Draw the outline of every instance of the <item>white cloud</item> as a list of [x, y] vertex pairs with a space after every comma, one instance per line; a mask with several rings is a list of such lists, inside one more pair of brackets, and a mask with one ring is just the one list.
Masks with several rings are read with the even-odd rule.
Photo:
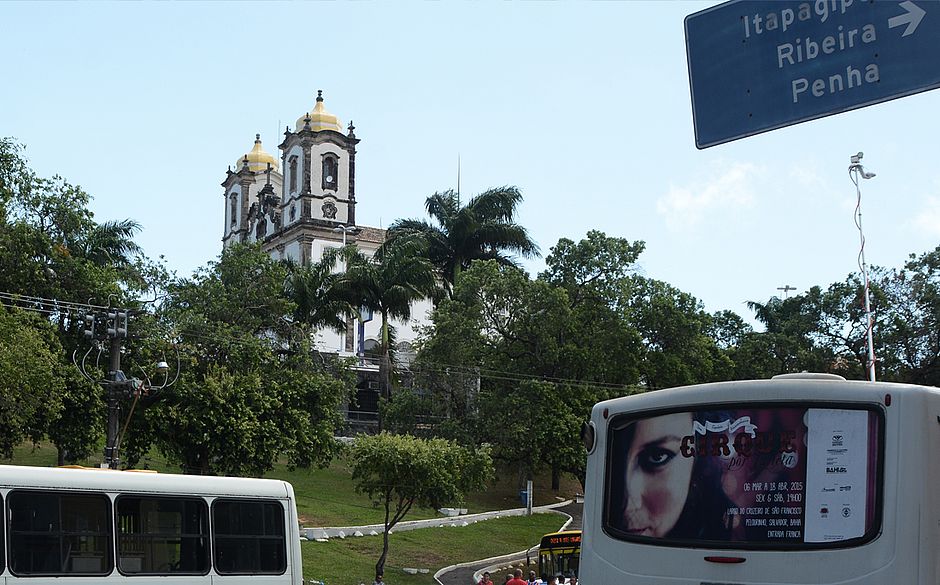
[[733, 162], [721, 162], [716, 164], [710, 176], [703, 180], [684, 186], [671, 185], [668, 192], [657, 201], [657, 212], [664, 217], [667, 225], [672, 230], [684, 229], [695, 225], [702, 221], [706, 214], [714, 210], [731, 209], [751, 206], [754, 198], [754, 181], [760, 174], [760, 168], [751, 163]]
[[800, 164], [802, 165], [792, 167], [789, 172], [790, 177], [796, 185], [808, 190], [820, 193], [824, 193], [828, 191], [825, 180], [822, 174], [815, 164]]
[[928, 196], [925, 204], [922, 208], [911, 221], [914, 228], [923, 235], [929, 237], [940, 237], [940, 197], [934, 196]]

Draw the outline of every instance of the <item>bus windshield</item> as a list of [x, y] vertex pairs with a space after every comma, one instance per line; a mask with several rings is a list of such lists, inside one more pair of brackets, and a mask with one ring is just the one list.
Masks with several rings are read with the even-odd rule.
[[702, 408], [619, 415], [611, 420], [608, 442], [604, 529], [612, 538], [656, 544], [721, 548], [793, 548], [846, 547], [872, 539], [878, 532], [879, 464], [883, 417], [878, 410], [857, 407], [793, 405], [789, 404], [749, 404], [746, 408], [709, 406]]
[[540, 575], [547, 576], [552, 575], [570, 578], [578, 575], [581, 535], [581, 531], [564, 531], [545, 535], [540, 542], [539, 551], [539, 569]]

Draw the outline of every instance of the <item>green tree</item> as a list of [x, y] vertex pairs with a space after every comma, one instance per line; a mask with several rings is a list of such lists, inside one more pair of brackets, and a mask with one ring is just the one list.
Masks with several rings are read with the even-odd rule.
[[910, 383], [940, 386], [940, 247], [920, 255], [911, 255], [903, 267], [889, 272], [880, 277], [876, 276], [877, 287], [886, 296], [875, 331], [876, 353], [884, 379]]
[[149, 264], [132, 238], [140, 228], [131, 220], [97, 223], [89, 209], [90, 195], [59, 177], [41, 178], [31, 170], [23, 155], [24, 149], [10, 138], [0, 141], [0, 292], [22, 295], [15, 304], [42, 312], [55, 328], [61, 348], [59, 359], [64, 383], [62, 395], [49, 398], [64, 405], [49, 425], [49, 436], [58, 447], [60, 464], [88, 454], [100, 438], [105, 413], [101, 400], [102, 388], [84, 379], [71, 365], [70, 358], [73, 352], [85, 353], [90, 345], [82, 336], [82, 314], [58, 305], [58, 300], [84, 304], [90, 299], [98, 305], [129, 306], [139, 293], [151, 285], [145, 278]]
[[460, 272], [470, 267], [473, 260], [494, 260], [504, 265], [515, 265], [510, 254], [518, 254], [527, 257], [538, 255], [538, 247], [529, 236], [525, 228], [515, 222], [516, 208], [523, 198], [518, 188], [509, 186], [487, 190], [471, 199], [461, 207], [458, 195], [452, 191], [437, 193], [427, 198], [425, 205], [428, 213], [435, 223], [414, 219], [398, 220], [389, 228], [389, 238], [393, 240], [403, 234], [420, 234], [428, 241], [427, 255], [438, 270], [448, 292], [452, 289]]
[[704, 311], [701, 302], [694, 297], [662, 281], [634, 275], [626, 291], [627, 316], [643, 337], [645, 352], [641, 368], [646, 387], [656, 389], [728, 379], [731, 375], [733, 364], [725, 353], [721, 351], [710, 334], [713, 328], [711, 316]]
[[53, 328], [39, 316], [15, 309], [11, 310], [0, 307], [0, 455], [6, 458], [12, 457], [13, 448], [27, 439], [37, 443], [45, 436], [51, 423], [63, 407], [62, 396], [65, 386], [60, 358], [61, 348]]
[[382, 395], [385, 400], [390, 399], [391, 355], [390, 319], [407, 320], [411, 318], [411, 309], [414, 302], [434, 295], [437, 288], [433, 267], [426, 256], [427, 242], [418, 235], [406, 234], [385, 242], [370, 259], [352, 246], [348, 246], [343, 252], [347, 265], [342, 284], [348, 298], [353, 300], [353, 304], [371, 309], [381, 315], [381, 331], [382, 357], [380, 361], [380, 376], [382, 383]]
[[[532, 281], [520, 270], [488, 261], [478, 261], [461, 274], [451, 298], [444, 300], [434, 309], [432, 334], [424, 341], [413, 369], [422, 374], [418, 382], [429, 389], [441, 415], [465, 417], [459, 433], [450, 436], [469, 442], [490, 442], [494, 447], [494, 456], [519, 468], [520, 482], [545, 465], [551, 465], [555, 486], [562, 470], [583, 478], [585, 458], [577, 432], [595, 402], [626, 392], [639, 376], [640, 336], [606, 303], [594, 295], [585, 295], [577, 306], [572, 306], [566, 289], [541, 279]], [[475, 398], [474, 372], [480, 381], [479, 397]], [[546, 437], [554, 429], [571, 430]], [[533, 447], [537, 444], [552, 445], [551, 450]]]
[[492, 460], [486, 446], [471, 450], [442, 439], [422, 439], [411, 436], [382, 433], [372, 436], [360, 436], [350, 449], [353, 463], [352, 475], [357, 491], [367, 495], [375, 505], [384, 508], [383, 550], [375, 566], [376, 575], [383, 574], [389, 546], [389, 532], [415, 505], [436, 508], [448, 504], [461, 504], [469, 490], [482, 489], [493, 475]]
[[783, 299], [772, 297], [765, 303], [751, 301], [746, 304], [755, 314], [756, 319], [765, 325], [765, 331], [746, 335], [736, 350], [732, 351], [738, 376], [765, 378], [778, 374], [803, 371], [830, 372], [837, 362], [834, 354], [825, 343], [821, 343], [822, 311], [821, 301], [824, 294], [819, 287], [811, 287], [807, 293]]
[[285, 283], [285, 296], [293, 303], [292, 322], [300, 327], [306, 335], [324, 328], [342, 332], [346, 330], [346, 318], [353, 314], [353, 309], [350, 304], [347, 292], [342, 289], [343, 274], [335, 270], [339, 259], [338, 254], [329, 250], [319, 261], [304, 266], [293, 264], [289, 265], [289, 275]]
[[567, 238], [560, 239], [546, 258], [547, 269], [538, 278], [567, 290], [573, 307], [589, 300], [598, 301], [614, 308], [621, 297], [620, 293], [628, 276], [635, 272], [635, 264], [645, 247], [645, 242], [639, 241], [631, 242], [627, 239], [609, 236], [597, 230], [590, 230], [586, 238], [577, 243]]
[[[182, 463], [184, 470], [197, 473], [260, 474], [270, 469], [279, 457], [286, 457], [290, 465], [327, 464], [336, 449], [332, 434], [340, 422], [339, 406], [353, 386], [351, 373], [340, 363], [324, 365], [308, 341], [294, 332], [289, 318], [295, 308], [282, 294], [288, 269], [254, 245], [235, 245], [225, 249], [219, 259], [192, 277], [170, 285], [159, 316], [174, 325], [183, 367], [177, 383], [146, 399], [146, 408], [139, 409], [128, 440], [128, 460], [134, 464], [153, 444], [164, 454]], [[288, 339], [301, 340], [289, 345], [280, 341]]]

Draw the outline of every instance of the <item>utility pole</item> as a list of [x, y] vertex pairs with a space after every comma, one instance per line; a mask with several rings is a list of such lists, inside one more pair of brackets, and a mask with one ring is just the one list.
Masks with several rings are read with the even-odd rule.
[[795, 291], [798, 289], [787, 284], [782, 287], [777, 287], [777, 290], [780, 290], [784, 292], [784, 294], [785, 300], [788, 296], [788, 292], [791, 291]]
[[107, 313], [107, 336], [110, 340], [110, 362], [108, 376], [104, 384], [107, 394], [107, 403], [108, 409], [106, 442], [103, 467], [117, 469], [119, 465], [118, 447], [117, 443], [120, 429], [120, 399], [130, 384], [121, 368], [121, 352], [123, 348], [123, 339], [127, 337], [128, 331], [128, 310], [109, 309]]
[[164, 376], [163, 383], [158, 386], [151, 385], [149, 377], [144, 373], [145, 381], [127, 377], [121, 368], [121, 356], [124, 341], [128, 336], [130, 310], [108, 307], [105, 312], [90, 310], [84, 314], [84, 337], [92, 343], [85, 356], [96, 347], [101, 351], [104, 342], [109, 341], [109, 369], [105, 379], [101, 380], [88, 374], [84, 357], [79, 365], [74, 351], [72, 356], [73, 362], [86, 380], [101, 384], [106, 393], [107, 411], [106, 441], [102, 468], [118, 469], [120, 461], [119, 453], [122, 438], [130, 420], [130, 413], [123, 429], [120, 428], [121, 412], [121, 399], [132, 396], [136, 397], [130, 408], [131, 415], [142, 392], [152, 394], [174, 384], [178, 380], [180, 366], [179, 353], [177, 349], [177, 364], [175, 377], [170, 381], [168, 375], [170, 368], [165, 359], [155, 363], [156, 371]]
[[106, 441], [104, 456], [104, 464], [111, 469], [117, 469], [119, 461], [115, 451], [117, 438], [119, 432], [120, 416], [119, 396], [124, 377], [120, 363], [122, 343], [121, 339], [115, 336], [110, 339], [110, 362], [108, 378], [105, 384], [107, 395], [107, 407], [108, 411]]

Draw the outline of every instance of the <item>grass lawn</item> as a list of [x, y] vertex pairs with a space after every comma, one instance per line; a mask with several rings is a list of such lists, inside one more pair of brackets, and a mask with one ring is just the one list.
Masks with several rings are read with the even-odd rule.
[[[278, 464], [265, 477], [286, 480], [294, 486], [299, 517], [303, 526], [347, 526], [382, 523], [385, 512], [373, 506], [367, 497], [355, 492], [355, 486], [351, 478], [351, 464], [343, 457], [338, 457], [325, 469], [299, 469], [289, 470], [285, 464]], [[517, 478], [513, 470], [497, 471], [497, 478], [483, 490], [469, 494], [465, 506], [472, 513], [520, 507]], [[43, 443], [36, 447], [26, 444], [16, 447], [12, 460], [0, 460], [0, 463], [40, 466], [55, 466], [57, 451], [50, 443]], [[575, 479], [564, 478], [558, 493], [550, 491], [550, 478], [547, 473], [534, 479], [535, 505], [544, 505], [572, 497], [581, 487]], [[179, 467], [165, 460], [159, 453], [154, 452], [137, 466], [169, 473], [179, 473]], [[434, 509], [416, 508], [411, 511], [405, 521], [432, 518], [439, 515]], [[97, 466], [102, 458], [98, 454], [82, 463], [88, 466]]]
[[[384, 580], [390, 585], [429, 585], [434, 583], [433, 573], [446, 566], [516, 552], [537, 544], [543, 534], [557, 530], [564, 523], [564, 518], [556, 514], [536, 514], [529, 517], [509, 517], [481, 522], [464, 527], [450, 528], [432, 528], [391, 534]], [[381, 554], [382, 538], [378, 536], [319, 542], [302, 542], [304, 578], [323, 581], [328, 585], [355, 585], [372, 582], [375, 564]], [[401, 570], [406, 567], [430, 570], [427, 574], [408, 575]]]

